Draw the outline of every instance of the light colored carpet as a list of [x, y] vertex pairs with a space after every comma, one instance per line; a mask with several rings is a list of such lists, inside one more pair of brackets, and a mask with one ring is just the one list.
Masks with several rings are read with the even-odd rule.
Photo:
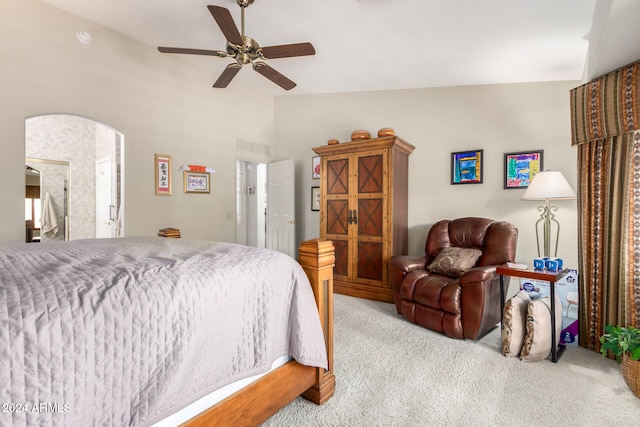
[[397, 314], [393, 305], [335, 294], [334, 320], [336, 393], [324, 406], [317, 406], [299, 397], [275, 415], [264, 426], [535, 426], [635, 425], [640, 418], [640, 399], [634, 396], [620, 375], [618, 364], [584, 348], [569, 347], [557, 364], [548, 361], [529, 363], [501, 356], [499, 327], [477, 342], [454, 340], [410, 323]]

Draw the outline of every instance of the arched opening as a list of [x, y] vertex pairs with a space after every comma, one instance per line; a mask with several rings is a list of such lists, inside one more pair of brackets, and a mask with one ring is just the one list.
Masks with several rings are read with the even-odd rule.
[[[28, 228], [30, 218], [33, 223], [33, 236], [39, 236], [40, 240], [71, 240], [89, 238], [117, 237], [124, 235], [124, 136], [112, 128], [96, 121], [75, 115], [52, 114], [30, 117], [25, 120], [25, 162], [27, 177], [27, 196], [39, 195], [37, 199], [33, 197], [31, 219], [27, 213], [27, 201], [25, 201], [25, 220]], [[39, 229], [35, 224], [42, 225], [42, 219], [54, 222], [56, 226], [49, 230]], [[36, 180], [33, 175], [39, 176], [39, 192], [34, 190]]]

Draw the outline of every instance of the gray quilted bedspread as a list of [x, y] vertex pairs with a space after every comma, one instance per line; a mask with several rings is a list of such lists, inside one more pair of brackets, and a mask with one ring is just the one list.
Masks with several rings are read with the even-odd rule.
[[288, 256], [275, 252], [227, 243], [198, 242], [163, 238], [127, 237], [129, 238], [4, 245], [0, 250], [0, 425], [107, 426], [143, 425], [163, 417], [207, 393], [236, 380], [268, 370], [276, 358], [288, 354], [303, 364], [327, 368], [325, 344], [311, 288], [302, 268]]

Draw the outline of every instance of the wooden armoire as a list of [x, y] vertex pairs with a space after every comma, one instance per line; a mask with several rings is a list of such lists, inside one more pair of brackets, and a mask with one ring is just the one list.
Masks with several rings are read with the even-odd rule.
[[333, 241], [335, 249], [334, 289], [337, 293], [392, 303], [390, 256], [408, 254], [408, 157], [415, 147], [394, 135], [317, 147], [312, 149], [321, 157], [320, 214], [320, 238]]

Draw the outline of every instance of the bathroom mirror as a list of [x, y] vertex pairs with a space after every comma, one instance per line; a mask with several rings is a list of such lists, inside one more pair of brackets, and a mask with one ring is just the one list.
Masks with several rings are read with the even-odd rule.
[[[26, 194], [40, 197], [31, 197], [31, 219], [28, 214], [29, 197], [25, 197], [25, 222], [27, 226], [26, 239], [29, 239], [29, 220], [33, 221], [32, 241], [59, 240], [117, 237], [124, 235], [124, 148], [124, 138], [122, 134], [103, 124], [80, 116], [52, 114], [32, 117], [25, 120], [25, 152]], [[49, 218], [50, 223], [55, 222], [58, 228], [56, 233], [42, 229], [42, 218]], [[34, 189], [35, 176], [39, 177], [39, 193]]]

